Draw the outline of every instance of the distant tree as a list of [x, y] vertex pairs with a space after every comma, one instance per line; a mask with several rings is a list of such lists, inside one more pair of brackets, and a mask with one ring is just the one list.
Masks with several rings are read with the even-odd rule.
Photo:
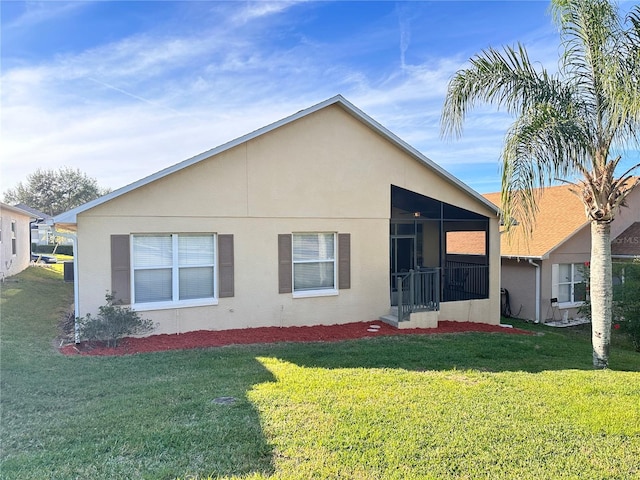
[[73, 169], [69, 167], [63, 167], [58, 170], [48, 169], [49, 170], [38, 169], [33, 173], [28, 175], [25, 183], [19, 182], [15, 188], [4, 191], [4, 203], [21, 203], [53, 216], [74, 208], [103, 195], [111, 190], [99, 187], [96, 180], [89, 177], [78, 169]]

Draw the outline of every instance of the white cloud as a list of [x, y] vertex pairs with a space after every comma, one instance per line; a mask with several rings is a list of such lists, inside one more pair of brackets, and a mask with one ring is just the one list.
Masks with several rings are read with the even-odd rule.
[[85, 8], [91, 2], [86, 2], [74, 1], [70, 2], [58, 1], [54, 2], [48, 1], [28, 1], [24, 3], [25, 9], [23, 13], [3, 25], [3, 28], [10, 29], [14, 29], [33, 28], [40, 24], [54, 20], [60, 17], [66, 16], [78, 10]]
[[[505, 126], [505, 118], [479, 109], [466, 124], [468, 134], [457, 142], [443, 142], [439, 137], [440, 112], [449, 77], [467, 61], [464, 57], [438, 58], [432, 55], [421, 63], [390, 62], [375, 70], [349, 58], [372, 54], [379, 31], [369, 32], [370, 37], [336, 44], [324, 44], [302, 38], [296, 43], [279, 48], [267, 42], [271, 20], [283, 22], [287, 11], [300, 2], [254, 2], [245, 4], [216, 4], [215, 23], [194, 32], [141, 33], [77, 53], [58, 56], [45, 62], [8, 69], [2, 73], [2, 192], [22, 180], [37, 168], [77, 167], [98, 180], [99, 185], [117, 188], [277, 120], [339, 93], [433, 160], [455, 172], [462, 165], [487, 165], [487, 179], [495, 172]], [[396, 24], [399, 48], [409, 49], [409, 23]]]
[[286, 1], [282, 0], [272, 1], [264, 0], [258, 1], [249, 1], [232, 16], [233, 23], [238, 24], [243, 24], [263, 17], [277, 14], [287, 10], [292, 7], [300, 3], [307, 3], [307, 0]]

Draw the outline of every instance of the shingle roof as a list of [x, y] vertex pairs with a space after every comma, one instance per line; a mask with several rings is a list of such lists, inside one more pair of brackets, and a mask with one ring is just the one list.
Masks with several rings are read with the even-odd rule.
[[476, 231], [449, 231], [446, 235], [446, 248], [448, 254], [485, 255], [486, 253], [486, 240], [484, 232]]
[[635, 222], [613, 240], [611, 245], [612, 255], [615, 256], [625, 257], [630, 256], [636, 256], [640, 255], [640, 222]]
[[[509, 234], [503, 234], [501, 238], [501, 255], [508, 257], [523, 257], [544, 258], [553, 250], [563, 243], [588, 223], [582, 202], [576, 195], [570, 192], [568, 185], [547, 187], [541, 191], [537, 204], [539, 209], [537, 214], [533, 231], [527, 239], [523, 226], [515, 226]], [[483, 196], [496, 205], [500, 207], [500, 192], [485, 194]]]
[[19, 208], [31, 214], [39, 220], [46, 220], [50, 218], [51, 218], [51, 216], [34, 208], [33, 208], [21, 203], [15, 205], [15, 207]]
[[11, 206], [11, 205], [0, 202], [0, 209], [2, 210], [6, 210], [22, 215], [26, 216], [35, 220], [36, 218], [28, 211], [16, 205], [17, 206]]

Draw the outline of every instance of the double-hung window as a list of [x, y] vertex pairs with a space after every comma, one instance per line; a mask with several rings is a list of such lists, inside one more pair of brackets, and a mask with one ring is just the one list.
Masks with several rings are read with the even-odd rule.
[[17, 232], [16, 221], [12, 219], [11, 224], [11, 241], [12, 255], [17, 255]]
[[293, 292], [304, 295], [321, 294], [329, 294], [337, 292], [336, 281], [336, 233], [293, 233], [292, 239], [293, 287]]
[[133, 292], [133, 303], [137, 305], [144, 304], [167, 304], [214, 303], [216, 299], [216, 236], [212, 234], [166, 234], [162, 235], [133, 235], [132, 240]]
[[560, 304], [577, 304], [586, 301], [586, 286], [583, 273], [584, 264], [555, 264], [553, 269], [554, 281], [554, 286], [557, 286], [557, 299]]

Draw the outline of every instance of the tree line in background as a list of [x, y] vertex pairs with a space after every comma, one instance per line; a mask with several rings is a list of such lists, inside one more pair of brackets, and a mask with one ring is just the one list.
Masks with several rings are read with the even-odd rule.
[[58, 170], [50, 169], [38, 169], [33, 173], [28, 175], [25, 182], [20, 182], [13, 188], [4, 191], [4, 202], [8, 204], [22, 204], [38, 210], [51, 216], [57, 215], [86, 203], [110, 192], [110, 189], [99, 187], [97, 181], [79, 170], [68, 167], [62, 167]]

